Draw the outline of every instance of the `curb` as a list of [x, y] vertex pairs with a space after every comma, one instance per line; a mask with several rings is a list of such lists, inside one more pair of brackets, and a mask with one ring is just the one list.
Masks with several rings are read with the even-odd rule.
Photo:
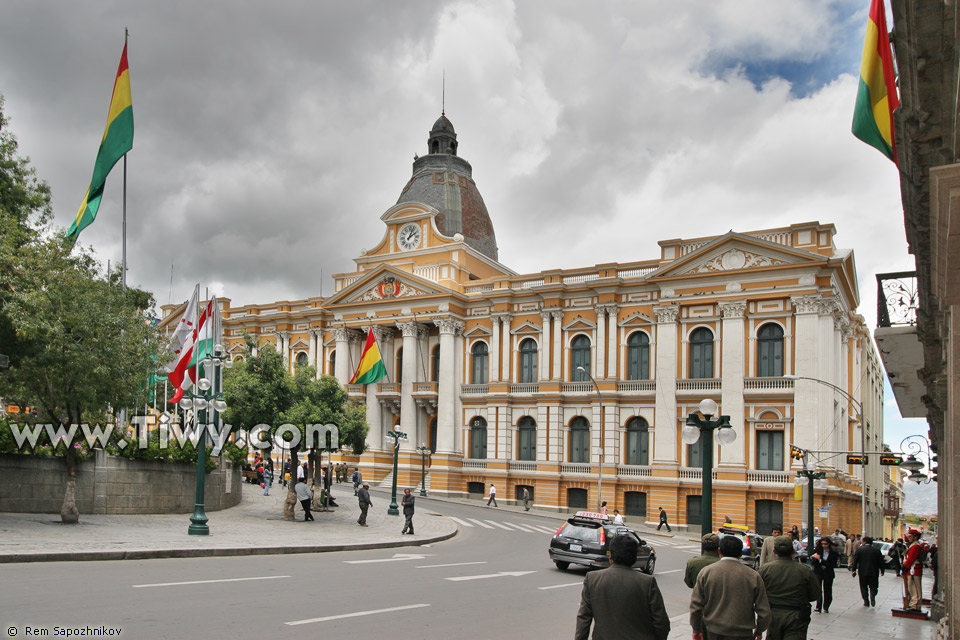
[[133, 560], [164, 558], [185, 558], [296, 554], [379, 549], [420, 546], [450, 539], [457, 535], [459, 527], [451, 533], [429, 538], [388, 542], [353, 544], [267, 547], [236, 547], [201, 549], [169, 549], [114, 551], [64, 552], [13, 554], [0, 554], [0, 564], [38, 562]]

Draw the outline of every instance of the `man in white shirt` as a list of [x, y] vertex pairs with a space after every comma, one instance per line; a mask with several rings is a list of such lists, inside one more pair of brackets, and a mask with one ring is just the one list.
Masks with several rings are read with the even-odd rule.
[[614, 509], [614, 516], [612, 522], [616, 525], [623, 525], [624, 523], [623, 517], [617, 509]]
[[495, 485], [491, 482], [489, 493], [489, 499], [486, 506], [490, 506], [492, 501], [494, 507], [498, 507], [496, 500], [496, 489]]

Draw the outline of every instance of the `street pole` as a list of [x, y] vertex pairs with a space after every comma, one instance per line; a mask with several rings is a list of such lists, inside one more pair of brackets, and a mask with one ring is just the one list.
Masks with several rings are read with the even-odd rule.
[[[589, 372], [583, 366], [578, 366], [577, 370], [587, 376], [590, 380], [597, 393], [600, 416], [600, 436], [599, 440], [602, 444], [603, 435], [603, 428], [604, 422], [602, 396], [598, 384]], [[602, 508], [602, 470], [604, 454], [602, 445], [597, 448], [598, 462], [598, 488], [597, 506], [598, 513]]]
[[397, 501], [397, 489], [398, 459], [399, 443], [401, 439], [406, 440], [406, 434], [398, 431], [387, 431], [386, 438], [393, 438], [394, 442], [393, 447], [393, 467], [392, 490], [392, 495], [391, 502], [388, 508], [387, 515], [399, 515], [399, 509]]
[[713, 454], [713, 425], [701, 430], [702, 482], [701, 515], [701, 536], [712, 532], [712, 478]]
[[702, 493], [701, 498], [701, 536], [712, 532], [712, 483], [713, 449], [714, 444], [713, 431], [719, 429], [717, 437], [721, 444], [732, 444], [736, 439], [736, 434], [729, 422], [729, 416], [720, 415], [716, 420], [709, 420], [719, 410], [716, 402], [711, 399], [705, 399], [699, 403], [699, 408], [702, 418], [695, 413], [690, 413], [687, 418], [681, 434], [682, 442], [691, 445], [701, 440]]
[[421, 484], [420, 497], [426, 497], [427, 493], [425, 485], [425, 465], [426, 453], [428, 449], [425, 445], [421, 444], [418, 450], [421, 454]]

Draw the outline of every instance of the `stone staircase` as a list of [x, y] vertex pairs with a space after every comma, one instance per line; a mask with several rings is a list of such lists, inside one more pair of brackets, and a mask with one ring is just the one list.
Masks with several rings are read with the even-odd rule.
[[[393, 475], [392, 469], [380, 482], [378, 485], [379, 488], [388, 489], [392, 489]], [[426, 490], [429, 495], [431, 484], [431, 475], [428, 471], [426, 475]], [[421, 484], [419, 481], [412, 491], [415, 495], [419, 495]], [[403, 487], [398, 486], [398, 493], [400, 493]]]

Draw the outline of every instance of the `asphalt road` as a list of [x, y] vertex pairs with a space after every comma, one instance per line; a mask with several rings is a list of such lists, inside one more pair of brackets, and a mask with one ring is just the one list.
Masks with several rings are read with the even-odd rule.
[[[0, 564], [0, 637], [41, 637], [37, 632], [26, 635], [27, 627], [55, 636], [55, 629], [121, 629], [124, 638], [348, 638], [352, 640], [444, 638], [560, 638], [572, 636], [584, 570], [558, 571], [547, 556], [548, 541], [564, 519], [560, 515], [548, 518], [477, 506], [420, 499], [416, 518], [450, 517], [459, 523], [460, 534], [448, 541], [424, 547], [299, 555], [99, 562]], [[681, 583], [686, 560], [699, 551], [683, 534], [671, 539], [648, 537], [658, 554], [656, 573], [670, 616], [686, 617], [690, 591]]]

